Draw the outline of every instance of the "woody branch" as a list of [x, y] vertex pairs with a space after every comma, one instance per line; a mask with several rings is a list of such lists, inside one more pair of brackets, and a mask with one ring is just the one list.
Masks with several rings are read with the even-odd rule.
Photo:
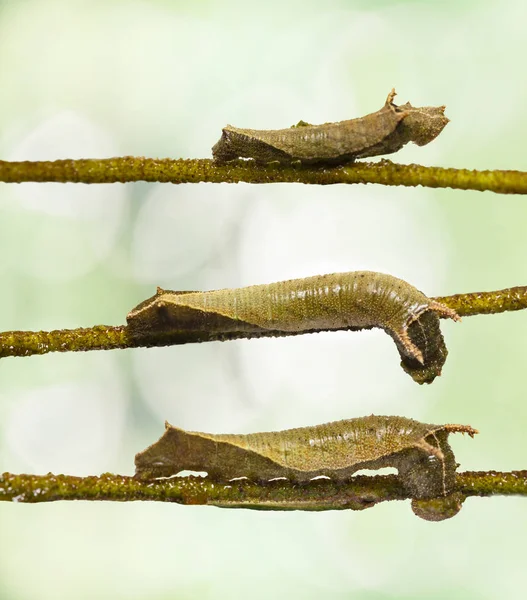
[[[281, 481], [258, 483], [242, 480], [225, 484], [219, 484], [200, 477], [181, 477], [145, 482], [131, 477], [106, 473], [99, 476], [80, 477], [54, 474], [36, 475], [3, 473], [0, 477], [0, 501], [31, 503], [49, 502], [63, 500], [122, 501], [150, 501], [171, 502], [187, 505], [209, 505], [221, 507], [279, 510], [333, 510], [342, 509], [361, 510], [386, 501], [409, 499], [396, 475], [357, 476], [346, 482], [336, 482], [329, 480], [316, 480], [303, 484]], [[457, 474], [453, 494], [457, 494], [463, 501], [466, 497], [477, 496], [483, 497], [494, 496], [527, 495], [527, 470], [507, 472], [465, 472]]]
[[374, 183], [391, 186], [416, 186], [485, 191], [508, 194], [527, 194], [527, 172], [508, 170], [492, 170], [478, 171], [474, 170], [397, 164], [387, 160], [376, 162], [358, 162], [342, 167], [322, 167], [282, 166], [273, 164], [259, 165], [251, 161], [235, 161], [225, 164], [219, 164], [210, 159], [158, 159], [126, 156], [103, 159], [69, 159], [52, 161], [20, 162], [0, 161], [0, 182], [13, 183], [31, 182], [120, 183], [142, 181], [171, 183], [175, 184], [207, 182], [220, 183], [270, 183], [285, 182], [323, 185], [338, 184]]

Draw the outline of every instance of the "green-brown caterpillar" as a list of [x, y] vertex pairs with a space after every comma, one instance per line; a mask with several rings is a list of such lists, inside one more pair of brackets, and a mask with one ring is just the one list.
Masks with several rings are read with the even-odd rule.
[[439, 326], [439, 316], [459, 319], [455, 311], [429, 298], [407, 282], [390, 275], [366, 271], [358, 271], [323, 275], [249, 287], [198, 292], [177, 292], [159, 289], [156, 295], [140, 304], [126, 316], [131, 336], [139, 337], [155, 333], [185, 331], [216, 333], [224, 335], [274, 336], [332, 330], [349, 330], [383, 328], [394, 340], [400, 353], [402, 367], [419, 383], [431, 383], [440, 373], [448, 353]]
[[422, 423], [404, 417], [371, 416], [333, 422], [322, 425], [272, 432], [241, 435], [188, 432], [167, 424], [162, 438], [135, 456], [136, 478], [147, 479], [172, 476], [184, 470], [206, 471], [211, 479], [224, 482], [241, 476], [257, 481], [266, 481], [279, 477], [285, 477], [298, 482], [306, 482], [315, 477], [326, 476], [336, 480], [347, 480], [359, 469], [376, 469], [395, 466], [406, 493], [413, 498], [430, 498], [447, 495], [453, 490], [457, 463], [448, 442], [449, 433], [457, 432], [468, 433], [471, 437], [478, 431], [467, 425], [434, 425]]
[[445, 107], [414, 107], [409, 103], [400, 106], [394, 105], [395, 89], [391, 90], [382, 109], [363, 117], [334, 123], [311, 125], [301, 121], [297, 125], [287, 129], [267, 130], [241, 129], [228, 125], [223, 129], [221, 139], [211, 148], [215, 161], [224, 162], [240, 158], [251, 158], [261, 163], [277, 161], [286, 164], [299, 161], [304, 164], [344, 164], [361, 158], [394, 153], [411, 141], [420, 146], [426, 145], [438, 136], [449, 121], [444, 114]]

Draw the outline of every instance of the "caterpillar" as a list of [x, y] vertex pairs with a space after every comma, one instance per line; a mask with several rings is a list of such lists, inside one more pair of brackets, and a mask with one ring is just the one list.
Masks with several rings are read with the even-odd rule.
[[160, 439], [135, 457], [136, 478], [145, 480], [172, 476], [184, 470], [204, 471], [215, 481], [226, 482], [234, 478], [243, 477], [258, 481], [264, 481], [283, 476], [298, 482], [305, 482], [322, 475], [340, 481], [348, 480], [359, 469], [376, 470], [385, 467], [395, 467], [405, 491], [410, 497], [419, 499], [447, 495], [453, 490], [457, 465], [454, 455], [448, 443], [448, 434], [456, 432], [468, 433], [472, 438], [478, 431], [467, 425], [433, 425], [398, 416], [370, 416], [333, 422], [322, 425], [270, 432], [241, 435], [189, 432], [166, 423], [164, 433]]
[[249, 336], [277, 336], [333, 330], [349, 330], [382, 328], [393, 338], [399, 351], [402, 368], [418, 383], [431, 383], [440, 373], [448, 353], [439, 326], [439, 316], [459, 320], [458, 315], [445, 305], [432, 300], [407, 282], [387, 274], [365, 271], [358, 271], [323, 275], [234, 289], [180, 292], [158, 289], [156, 295], [139, 304], [126, 315], [130, 333], [135, 338], [154, 334], [186, 331], [213, 333], [222, 338]]
[[287, 129], [271, 130], [242, 129], [227, 125], [222, 131], [222, 136], [212, 149], [213, 158], [220, 163], [240, 158], [250, 158], [260, 163], [278, 162], [284, 164], [295, 162], [306, 164], [321, 164], [336, 165], [348, 163], [356, 159], [394, 153], [408, 143], [413, 142], [420, 146], [426, 145], [437, 137], [450, 120], [444, 115], [445, 106], [433, 107], [414, 107], [409, 103], [398, 106], [393, 103], [396, 92], [392, 89], [381, 109], [364, 117], [333, 123], [313, 125], [300, 121], [297, 125]]

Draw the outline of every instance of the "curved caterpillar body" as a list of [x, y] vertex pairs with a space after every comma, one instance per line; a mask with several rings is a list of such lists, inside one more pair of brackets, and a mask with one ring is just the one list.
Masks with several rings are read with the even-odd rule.
[[265, 481], [273, 478], [284, 477], [303, 482], [322, 475], [338, 480], [347, 480], [359, 469], [379, 469], [385, 467], [395, 467], [406, 492], [413, 498], [428, 498], [448, 494], [453, 489], [457, 465], [447, 438], [451, 432], [468, 433], [471, 437], [478, 431], [466, 425], [430, 425], [402, 417], [372, 416], [339, 421], [316, 426], [292, 429], [283, 431], [241, 435], [188, 432], [166, 423], [165, 433], [160, 439], [135, 457], [136, 477], [146, 479], [172, 476], [184, 470], [206, 471], [213, 480], [228, 481], [237, 477], [247, 477], [253, 480]]
[[401, 356], [403, 368], [419, 383], [431, 383], [440, 372], [448, 354], [439, 327], [439, 315], [458, 320], [457, 314], [446, 306], [430, 299], [410, 284], [390, 275], [366, 271], [358, 271], [317, 276], [249, 287], [201, 292], [176, 292], [159, 289], [156, 295], [140, 304], [127, 315], [127, 321], [132, 335], [137, 336], [158, 332], [195, 331], [216, 332], [224, 334], [243, 333], [269, 336], [332, 330], [372, 328], [383, 328], [394, 340]]
[[222, 136], [212, 149], [214, 160], [221, 162], [230, 161], [240, 157], [253, 159], [262, 163], [276, 161], [287, 164], [296, 161], [306, 164], [342, 164], [361, 158], [393, 153], [397, 151], [410, 141], [422, 146], [426, 145], [438, 136], [449, 121], [444, 115], [445, 106], [435, 107], [414, 107], [409, 103], [399, 106], [394, 105], [395, 90], [392, 89], [386, 100], [385, 105], [378, 111], [360, 118], [321, 125], [310, 125], [301, 121], [298, 125], [287, 129], [273, 130], [264, 130], [242, 129], [227, 125], [222, 131]]

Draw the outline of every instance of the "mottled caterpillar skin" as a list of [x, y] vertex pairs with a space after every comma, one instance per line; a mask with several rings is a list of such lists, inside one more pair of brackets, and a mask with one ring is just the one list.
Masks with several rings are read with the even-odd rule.
[[439, 316], [460, 319], [453, 310], [430, 299], [410, 284], [390, 275], [366, 271], [359, 271], [324, 275], [234, 289], [226, 289], [202, 292], [176, 292], [159, 289], [156, 295], [140, 304], [127, 315], [131, 335], [137, 337], [159, 332], [197, 331], [227, 334], [242, 333], [267, 336], [334, 330], [382, 328], [394, 339], [401, 356], [403, 368], [419, 383], [431, 383], [439, 374], [448, 354], [439, 326]]
[[454, 486], [457, 463], [448, 442], [449, 433], [458, 432], [467, 433], [472, 437], [477, 431], [468, 425], [436, 425], [421, 423], [403, 416], [371, 416], [333, 422], [322, 425], [280, 431], [242, 435], [189, 432], [166, 424], [165, 432], [160, 439], [135, 457], [136, 477], [146, 479], [172, 476], [184, 470], [206, 471], [211, 479], [225, 482], [238, 477], [246, 477], [252, 480], [265, 481], [281, 476], [301, 483], [322, 475], [337, 480], [347, 480], [359, 469], [376, 470], [385, 467], [395, 467], [406, 492], [413, 498], [430, 498], [450, 493]]
[[422, 146], [427, 144], [437, 137], [450, 120], [444, 115], [444, 107], [414, 107], [409, 103], [397, 107], [393, 102], [396, 91], [392, 89], [386, 100], [385, 105], [378, 111], [357, 119], [319, 125], [312, 125], [302, 122], [288, 129], [272, 130], [239, 129], [228, 124], [222, 131], [222, 136], [212, 149], [214, 159], [220, 163], [240, 158], [251, 158], [261, 163], [277, 161], [284, 164], [299, 162], [306, 164], [324, 164], [333, 165], [344, 164], [361, 158], [393, 153], [400, 149], [410, 141]]

